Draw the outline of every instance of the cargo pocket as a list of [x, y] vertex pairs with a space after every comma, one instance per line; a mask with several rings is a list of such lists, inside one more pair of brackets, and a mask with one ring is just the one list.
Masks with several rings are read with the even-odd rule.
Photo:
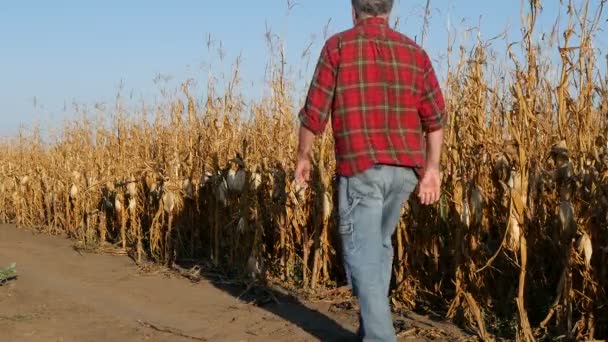
[[361, 201], [362, 197], [357, 195], [353, 196], [349, 194], [346, 199], [346, 203], [340, 207], [339, 218], [339, 231], [343, 244], [345, 253], [353, 252], [356, 248], [356, 240], [354, 228], [355, 224], [353, 215], [353, 211], [354, 211]]
[[362, 196], [355, 194], [350, 193], [345, 196], [346, 203], [341, 204], [339, 207], [339, 216], [340, 222], [352, 222], [352, 212], [362, 200]]
[[402, 171], [402, 178], [403, 176], [402, 183], [403, 186], [402, 191], [409, 197], [414, 192], [419, 183], [419, 180], [417, 175], [414, 169], [408, 168], [404, 168]]
[[353, 179], [343, 178], [340, 181], [339, 197], [338, 228], [343, 247], [343, 251], [345, 254], [349, 254], [356, 250], [355, 222], [355, 218], [353, 212], [361, 202], [363, 198], [363, 195], [353, 190]]
[[356, 248], [354, 232], [354, 225], [351, 221], [340, 223], [339, 227], [339, 231], [343, 246], [344, 252], [347, 255], [353, 252]]

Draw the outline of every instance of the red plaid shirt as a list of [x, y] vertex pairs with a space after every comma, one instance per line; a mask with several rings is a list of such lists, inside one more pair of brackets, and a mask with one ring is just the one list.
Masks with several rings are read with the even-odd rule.
[[322, 50], [305, 103], [299, 114], [301, 123], [317, 135], [323, 132], [331, 114], [337, 166], [337, 174], [349, 177], [376, 164], [402, 165], [421, 171], [425, 163], [426, 148], [424, 134], [444, 127], [446, 117], [443, 97], [430, 60], [425, 51], [409, 38], [391, 29], [385, 19], [370, 18], [361, 22], [353, 28], [329, 38]]

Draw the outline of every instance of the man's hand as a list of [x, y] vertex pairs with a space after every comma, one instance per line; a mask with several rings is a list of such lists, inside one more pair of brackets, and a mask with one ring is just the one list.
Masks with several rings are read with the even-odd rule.
[[310, 158], [314, 136], [313, 132], [301, 125], [299, 133], [299, 143], [298, 150], [296, 171], [295, 178], [296, 184], [301, 184], [310, 180], [311, 165]]
[[441, 191], [441, 182], [439, 170], [436, 168], [426, 169], [419, 185], [418, 195], [420, 202], [424, 205], [431, 205], [435, 203], [439, 200]]
[[296, 184], [301, 184], [309, 181], [310, 179], [311, 165], [309, 158], [305, 157], [298, 157], [298, 160], [296, 168], [295, 178]]
[[430, 205], [435, 203], [439, 200], [441, 191], [441, 179], [439, 169], [441, 150], [443, 139], [443, 128], [432, 132], [427, 135], [427, 164], [422, 178], [419, 185], [418, 197], [423, 205]]

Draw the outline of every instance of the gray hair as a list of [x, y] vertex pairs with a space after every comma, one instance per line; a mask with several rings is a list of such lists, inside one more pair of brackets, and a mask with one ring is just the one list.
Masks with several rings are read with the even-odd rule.
[[395, 0], [352, 0], [352, 5], [355, 10], [358, 14], [365, 14], [373, 16], [388, 15], [391, 11]]

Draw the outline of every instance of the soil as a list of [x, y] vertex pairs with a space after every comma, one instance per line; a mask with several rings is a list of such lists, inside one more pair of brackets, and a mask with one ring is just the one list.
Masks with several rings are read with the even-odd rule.
[[[355, 341], [356, 312], [348, 309], [336, 310], [336, 306], [328, 302], [312, 302], [279, 299], [256, 305], [237, 299], [243, 289], [231, 288], [228, 281], [223, 283], [203, 277], [196, 283], [174, 272], [150, 271], [144, 272], [129, 257], [95, 253], [85, 253], [74, 248], [74, 243], [66, 238], [41, 234], [7, 225], [0, 225], [0, 269], [16, 262], [18, 277], [0, 287], [0, 341], [80, 341], [177, 341]], [[402, 341], [450, 341], [475, 339], [449, 324], [437, 322], [413, 314], [397, 319]]]

